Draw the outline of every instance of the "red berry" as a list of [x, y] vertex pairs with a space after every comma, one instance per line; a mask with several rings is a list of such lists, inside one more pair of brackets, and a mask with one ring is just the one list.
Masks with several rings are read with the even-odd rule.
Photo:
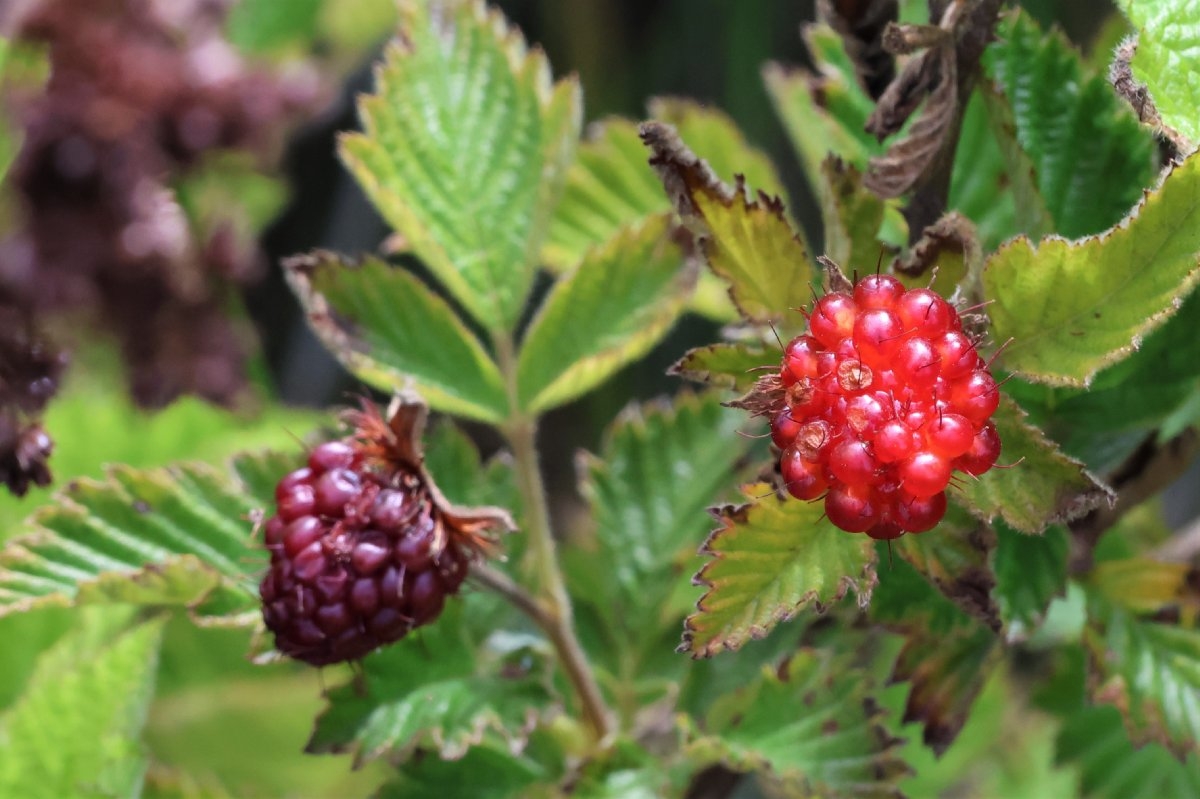
[[945, 379], [952, 380], [965, 376], [982, 364], [974, 344], [967, 335], [959, 331], [950, 331], [935, 339], [933, 343], [938, 353], [941, 373]]
[[932, 420], [925, 428], [927, 447], [934, 453], [944, 457], [953, 459], [967, 452], [975, 435], [974, 425], [963, 416], [951, 413], [945, 413]]
[[941, 296], [929, 289], [918, 288], [907, 291], [897, 304], [896, 311], [906, 331], [927, 338], [936, 336], [958, 327], [958, 316], [954, 309]]
[[857, 440], [844, 440], [832, 449], [829, 461], [830, 469], [837, 480], [847, 484], [862, 484], [874, 482], [878, 465], [867, 443]]
[[763, 413], [771, 418], [772, 439], [782, 451], [779, 468], [788, 492], [807, 501], [824, 495], [827, 516], [839, 528], [884, 540], [933, 528], [945, 514], [946, 494], [954, 469], [977, 475], [991, 468], [999, 454], [999, 440], [989, 420], [999, 404], [999, 391], [953, 306], [929, 289], [907, 290], [892, 276], [872, 275], [858, 282], [851, 293], [833, 292], [818, 300], [809, 316], [809, 331], [790, 342], [780, 368], [781, 393], [764, 393]]
[[916, 497], [927, 497], [944, 490], [948, 484], [953, 470], [948, 459], [927, 451], [919, 451], [901, 463], [898, 472], [903, 489]]
[[893, 368], [896, 380], [906, 385], [914, 387], [931, 387], [935, 385], [940, 374], [939, 357], [931, 342], [924, 338], [916, 337], [905, 340], [897, 350]]
[[907, 532], [916, 533], [928, 531], [938, 524], [944, 516], [947, 506], [947, 499], [944, 491], [925, 497], [918, 497], [910, 495], [903, 495], [898, 498], [896, 505], [896, 515], [898, 524]]
[[859, 436], [873, 433], [893, 415], [889, 397], [884, 392], [876, 392], [871, 394], [861, 394], [847, 399], [842, 413], [847, 425]]
[[873, 539], [880, 540], [893, 540], [905, 534], [906, 530], [901, 524], [894, 520], [889, 518], [884, 518], [879, 521], [872, 527], [866, 531], [867, 535]]
[[813, 378], [820, 375], [818, 354], [823, 348], [817, 340], [809, 336], [805, 335], [793, 339], [786, 348], [784, 361], [781, 371], [781, 378], [785, 386], [789, 386], [800, 378]]
[[872, 309], [859, 314], [856, 319], [853, 334], [856, 347], [864, 363], [882, 368], [894, 365], [893, 356], [900, 346], [903, 333], [902, 324], [897, 316], [889, 310], [881, 309]]
[[961, 414], [977, 424], [981, 424], [993, 415], [999, 404], [1000, 399], [998, 387], [994, 379], [986, 371], [978, 370], [971, 373], [966, 377], [952, 384], [949, 399], [951, 406]]
[[801, 425], [793, 419], [790, 411], [784, 410], [777, 414], [772, 421], [771, 430], [773, 443], [781, 449], [786, 449], [791, 445], [800, 429]]
[[356, 452], [348, 443], [336, 440], [323, 443], [313, 449], [308, 458], [308, 464], [313, 472], [320, 473], [339, 467], [350, 467], [355, 460]]
[[796, 448], [786, 450], [780, 464], [785, 488], [792, 496], [802, 500], [812, 500], [818, 498], [828, 488], [820, 462], [806, 460]]
[[874, 499], [871, 487], [864, 485], [844, 485], [831, 487], [825, 498], [825, 512], [830, 521], [838, 528], [848, 532], [860, 533], [865, 532], [875, 525], [879, 517], [879, 508]]
[[822, 297], [815, 305], [809, 320], [810, 334], [825, 348], [833, 349], [853, 332], [857, 310], [854, 300], [850, 296], [835, 292]]
[[905, 294], [904, 286], [894, 277], [887, 275], [870, 275], [859, 281], [854, 288], [853, 297], [859, 309], [863, 310], [874, 309], [892, 309], [900, 298]]
[[990, 470], [998, 458], [1001, 450], [1001, 441], [994, 424], [988, 422], [980, 430], [972, 440], [970, 448], [966, 453], [955, 460], [954, 467], [973, 476], [979, 476]]
[[890, 463], [902, 460], [910, 456], [918, 447], [918, 441], [912, 430], [903, 420], [891, 420], [883, 425], [875, 436], [874, 443], [874, 452], [877, 459], [882, 463]]

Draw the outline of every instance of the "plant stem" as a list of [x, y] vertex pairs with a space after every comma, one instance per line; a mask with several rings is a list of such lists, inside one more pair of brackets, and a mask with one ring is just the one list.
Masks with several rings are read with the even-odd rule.
[[[547, 496], [541, 473], [536, 441], [537, 419], [515, 410], [502, 428], [511, 449], [524, 512], [523, 532], [528, 538], [535, 571], [539, 596], [535, 599], [510, 580], [492, 585], [543, 629], [554, 647], [565, 672], [580, 701], [584, 718], [598, 742], [605, 742], [613, 731], [612, 716], [606, 705], [590, 664], [575, 633], [573, 611], [557, 557], [556, 545], [550, 521]], [[511, 408], [518, 408], [515, 349], [511, 337], [496, 336], [497, 359], [506, 381]]]

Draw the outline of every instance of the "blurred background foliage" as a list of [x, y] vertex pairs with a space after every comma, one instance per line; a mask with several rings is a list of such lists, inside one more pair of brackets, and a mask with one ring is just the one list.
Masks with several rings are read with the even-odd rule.
[[[335, 157], [335, 136], [354, 125], [353, 97], [370, 86], [370, 67], [395, 17], [391, 0], [247, 0], [233, 5], [223, 32], [248, 63], [290, 74], [307, 69], [319, 79], [319, 92], [286, 126], [286, 147], [269, 148], [248, 165], [240, 153], [178, 170], [177, 195], [197, 231], [214, 229], [204, 220], [236, 200], [245, 237], [259, 236], [265, 268], [222, 301], [258, 333], [248, 350], [250, 389], [223, 408], [186, 396], [151, 414], [130, 401], [115, 342], [91, 336], [77, 315], [56, 321], [49, 332], [74, 350], [72, 368], [42, 421], [57, 441], [52, 463], [57, 482], [100, 475], [103, 463], [155, 466], [182, 459], [218, 462], [239, 450], [268, 446], [289, 448], [329, 418], [317, 411], [284, 410], [272, 396], [292, 407], [320, 408], [342, 402], [357, 388], [308, 331], [277, 266], [282, 257], [319, 247], [350, 253], [377, 250], [387, 233], [384, 225]], [[798, 26], [813, 18], [813, 3], [805, 0], [500, 0], [494, 4], [546, 50], [557, 73], [577, 72], [584, 87], [587, 121], [615, 114], [640, 120], [651, 96], [687, 96], [728, 111], [751, 141], [772, 155], [814, 248], [820, 250], [818, 214], [760, 78], [764, 63], [807, 64]], [[265, 669], [249, 664], [245, 631], [197, 628], [181, 615], [166, 622], [155, 699], [148, 709], [149, 796], [331, 797], [365, 795], [382, 781], [384, 768], [379, 762], [353, 773], [348, 758], [312, 757], [302, 754], [323, 683], [336, 684], [344, 676], [286, 664]], [[546, 469], [559, 513], [570, 514], [575, 500], [571, 459], [579, 447], [595, 448], [602, 429], [628, 401], [673, 390], [678, 382], [663, 372], [683, 351], [718, 337], [713, 322], [688, 317], [656, 351], [577, 403], [555, 412], [546, 422]], [[80, 615], [54, 608], [0, 618], [0, 712], [11, 709], [56, 641], [113, 610]], [[1022, 3], [1044, 26], [1059, 25], [1101, 70], [1126, 27], [1109, 3], [1092, 0], [1030, 0]], [[950, 774], [966, 759], [978, 757], [994, 726], [1018, 726], [989, 689], [971, 724], [939, 768]], [[0, 493], [0, 541], [21, 532], [20, 520], [48, 498], [48, 488], [19, 499]], [[1006, 772], [1025, 764], [992, 763], [976, 775], [976, 784], [1003, 794]], [[929, 795], [949, 787], [930, 756], [913, 794]], [[41, 81], [34, 56], [19, 48], [15, 57], [26, 94]], [[21, 140], [12, 116], [0, 128], [0, 173]], [[1050, 768], [1046, 730], [1043, 724], [1030, 742], [1031, 768]], [[16, 226], [13, 197], [0, 198], [0, 238]]]

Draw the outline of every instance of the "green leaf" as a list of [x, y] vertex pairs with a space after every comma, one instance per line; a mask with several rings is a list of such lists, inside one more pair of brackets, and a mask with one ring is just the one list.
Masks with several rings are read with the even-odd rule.
[[1194, 32], [1200, 25], [1200, 8], [1188, 0], [1122, 0], [1117, 4], [1138, 32], [1136, 52], [1131, 63], [1135, 79], [1147, 86], [1164, 126], [1186, 138], [1193, 147], [1200, 142], [1200, 124], [1196, 116], [1196, 108], [1200, 106], [1200, 78], [1196, 73], [1194, 55], [1195, 41]]
[[[983, 250], [989, 253], [1002, 241], [1019, 232], [1034, 233], [1018, 223], [1018, 209], [1009, 185], [1023, 178], [1013, 165], [1006, 162], [1009, 149], [1000, 147], [999, 138], [1005, 136], [1012, 142], [1012, 155], [1016, 158], [1019, 150], [1015, 142], [1015, 131], [1000, 128], [989, 117], [990, 108], [984, 100], [992, 100], [995, 93], [982, 86], [972, 93], [963, 115], [962, 128], [956, 148], [948, 204], [949, 209], [958, 211], [975, 223]], [[1004, 103], [1003, 97], [994, 97], [999, 102]], [[1039, 196], [1036, 203], [1042, 204]]]
[[139, 738], [153, 692], [163, 619], [152, 620], [126, 629], [115, 621], [127, 619], [129, 614], [107, 610], [103, 615], [93, 612], [85, 616], [80, 627], [57, 643], [39, 659], [37, 670], [20, 699], [0, 719], [0, 746], [6, 755], [0, 760], [0, 795], [30, 799], [90, 796], [138, 796], [147, 760]]
[[432, 753], [416, 758], [402, 766], [398, 774], [375, 794], [376, 799], [446, 799], [450, 797], [471, 797], [475, 799], [505, 799], [528, 796], [527, 790], [545, 777], [543, 768], [528, 758], [513, 754], [494, 746], [474, 746], [459, 759], [443, 760]]
[[1086, 707], [1067, 720], [1057, 740], [1057, 761], [1063, 764], [1077, 764], [1081, 772], [1082, 795], [1088, 799], [1155, 799], [1200, 795], [1200, 760], [1194, 753], [1182, 764], [1160, 745], [1152, 743], [1136, 748], [1130, 741], [1122, 725], [1119, 713], [1113, 707]]
[[973, 704], [991, 673], [1001, 660], [1003, 654], [996, 636], [988, 629], [977, 627], [956, 629], [952, 634], [934, 634], [913, 627], [894, 667], [893, 681], [909, 682], [912, 686], [906, 704], [904, 722], [917, 721], [923, 725], [923, 742], [937, 753], [941, 753], [952, 743], [967, 720]]
[[[1200, 341], [1194, 333], [1200, 324], [1200, 293], [1194, 292], [1183, 302], [1183, 306], [1160, 327], [1147, 336], [1141, 347], [1126, 358], [1100, 371], [1087, 389], [1032, 386], [1018, 382], [1010, 389], [1025, 406], [1040, 416], [1043, 429], [1069, 452], [1084, 459], [1094, 469], [1108, 471], [1093, 453], [1103, 453], [1110, 441], [1120, 441], [1130, 434], [1134, 445], [1145, 439], [1152, 430], [1182, 408], [1197, 387], [1197, 360], [1200, 356]], [[1163, 436], [1169, 438], [1175, 435], [1164, 430]]]
[[822, 177], [828, 187], [835, 213], [825, 212], [825, 247], [827, 256], [840, 265], [863, 272], [882, 256], [883, 248], [879, 234], [884, 218], [886, 204], [863, 186], [863, 175], [858, 169], [831, 155], [822, 164]]
[[733, 481], [735, 468], [748, 449], [748, 442], [735, 434], [745, 415], [721, 406], [717, 397], [680, 394], [670, 405], [632, 406], [609, 431], [600, 457], [584, 454], [578, 461], [582, 478], [581, 491], [591, 507], [595, 521], [594, 538], [572, 553], [572, 591], [602, 615], [610, 649], [639, 652], [660, 643], [662, 632], [677, 625], [683, 611], [669, 600], [707, 530], [706, 506]]
[[[892, 681], [911, 683], [904, 711], [904, 722], [917, 721], [923, 725], [923, 741], [940, 754], [953, 742], [967, 720], [974, 702], [1002, 655], [996, 634], [979, 624], [964, 608], [936, 589], [931, 578], [923, 575], [902, 556], [881, 569], [870, 607], [871, 618], [904, 636], [904, 643], [893, 666]], [[938, 534], [932, 531], [917, 538]]]
[[426, 434], [424, 465], [445, 497], [455, 504], [466, 507], [477, 506], [497, 506], [510, 509], [514, 517], [521, 516], [517, 511], [519, 496], [510, 459], [503, 452], [482, 464], [478, 450], [469, 436], [446, 419], [433, 425]]
[[255, 623], [258, 604], [255, 579], [265, 560], [251, 535], [251, 513], [261, 506], [221, 472], [202, 464], [183, 464], [166, 469], [138, 470], [121, 466], [111, 467], [104, 481], [77, 480], [64, 491], [56, 506], [47, 507], [33, 517], [32, 531], [9, 542], [0, 555], [0, 615], [46, 606], [65, 606], [95, 602], [130, 602], [149, 605], [190, 605], [201, 615], [216, 615], [232, 623]]
[[1025, 14], [1015, 14], [1002, 21], [997, 31], [1000, 41], [986, 49], [983, 60], [990, 76], [999, 84], [1012, 105], [1018, 142], [1036, 167], [1038, 188], [1059, 233], [1070, 238], [1097, 233], [1117, 223], [1128, 211], [1155, 175], [1155, 148], [1152, 135], [1141, 127], [1129, 108], [1117, 98], [1105, 78], [1087, 73], [1077, 54], [1059, 31], [1046, 34]]
[[1085, 470], [1082, 465], [1064, 454], [1036, 428], [1028, 424], [1026, 413], [1009, 398], [1002, 395], [1000, 406], [992, 418], [1002, 442], [1001, 464], [977, 479], [967, 476], [962, 479], [961, 494], [964, 505], [980, 518], [987, 520], [999, 518], [1014, 529], [1027, 533], [1040, 533], [1047, 525], [1076, 518], [1103, 503], [1112, 501], [1113, 493]]
[[888, 558], [886, 565], [879, 570], [877, 583], [871, 597], [870, 617], [886, 627], [906, 630], [927, 631], [935, 635], [947, 634], [976, 626], [966, 611], [936, 589], [932, 582], [905, 558], [888, 557], [880, 544], [880, 559]]
[[1200, 664], [1200, 632], [1164, 623], [1138, 619], [1124, 608], [1100, 599], [1091, 593], [1096, 616], [1104, 624], [1103, 657], [1096, 659], [1100, 673], [1094, 697], [1114, 704], [1121, 710], [1134, 741], [1154, 740], [1166, 746], [1182, 758], [1200, 753]]
[[671, 128], [654, 122], [642, 126], [642, 137], [653, 154], [652, 162], [685, 224], [692, 228], [699, 248], [713, 272], [730, 283], [730, 297], [747, 320], [794, 322], [798, 316], [793, 310], [810, 302], [813, 266], [801, 237], [793, 231], [780, 200], [761, 193], [753, 200], [741, 179], [734, 188], [722, 183], [683, 143]]
[[1102, 236], [1075, 242], [1053, 237], [1035, 245], [1022, 238], [1009, 243], [990, 257], [983, 270], [983, 286], [994, 337], [1000, 341], [1015, 339], [1003, 355], [1005, 367], [1034, 381], [1054, 385], [1087, 385], [1101, 368], [1128, 356], [1140, 346], [1143, 337], [1164, 323], [1180, 306], [1200, 277], [1197, 267], [1200, 244], [1200, 156], [1194, 156], [1168, 174], [1159, 188], [1149, 194], [1131, 218]]
[[432, 408], [491, 423], [504, 419], [508, 410], [501, 374], [492, 358], [445, 301], [409, 273], [371, 256], [356, 266], [331, 253], [320, 252], [288, 261], [288, 276], [307, 313], [310, 325], [325, 344], [355, 375], [383, 391], [393, 391], [409, 385], [423, 395]]
[[241, 51], [259, 55], [275, 53], [282, 49], [307, 47], [316, 33], [323, 0], [291, 0], [287, 3], [280, 3], [275, 0], [246, 0], [233, 7], [226, 21], [226, 33], [231, 43]]
[[1041, 536], [1024, 535], [998, 524], [998, 544], [995, 552], [996, 596], [1006, 625], [1018, 625], [1021, 632], [1028, 633], [1039, 625], [1053, 599], [1066, 595], [1067, 579], [1068, 538], [1063, 528], [1055, 526], [1047, 529]]
[[396, 644], [368, 655], [362, 662], [363, 678], [328, 692], [329, 706], [319, 717], [307, 750], [314, 753], [354, 751], [357, 763], [386, 755], [395, 762], [405, 760], [418, 748], [431, 748], [442, 758], [457, 759], [485, 740], [501, 742], [518, 752], [539, 719], [553, 703], [544, 654], [532, 639], [498, 630], [482, 630], [470, 621], [494, 617], [495, 596], [478, 594], [451, 601], [438, 620]]
[[359, 101], [365, 133], [344, 136], [340, 154], [381, 213], [456, 299], [491, 332], [513, 329], [526, 303], [546, 229], [574, 151], [580, 123], [581, 103], [577, 84], [572, 78], [552, 85], [548, 63], [540, 50], [529, 50], [520, 34], [480, 0], [403, 1], [400, 30], [376, 75], [376, 93]]
[[661, 213], [641, 225], [627, 227], [602, 246], [590, 251], [574, 272], [559, 281], [551, 291], [522, 341], [517, 372], [519, 402], [525, 411], [539, 413], [565, 403], [589, 391], [625, 365], [645, 355], [665, 335], [682, 310], [695, 279], [694, 270], [680, 268], [682, 260], [679, 250], [668, 238], [669, 218]]
[[[657, 799], [685, 795], [693, 770], [688, 762], [673, 753], [649, 751], [644, 742], [623, 735], [606, 748], [604, 752], [584, 763], [577, 781], [570, 788], [570, 796], [580, 799]], [[678, 735], [674, 730], [663, 730], [666, 734]]]
[[874, 547], [867, 536], [843, 533], [824, 518], [821, 505], [776, 497], [769, 485], [755, 484], [742, 489], [753, 504], [716, 508], [713, 512], [721, 526], [711, 534], [702, 551], [713, 558], [695, 576], [695, 582], [708, 588], [697, 604], [698, 611], [688, 618], [681, 650], [691, 652], [694, 657], [707, 657], [724, 650], [734, 651], [750, 640], [764, 637], [777, 623], [788, 620], [810, 605], [819, 613], [853, 589], [861, 606], [868, 604], [876, 580]]
[[805, 26], [803, 35], [816, 69], [816, 75], [803, 70], [789, 71], [776, 64], [769, 64], [763, 72], [769, 94], [810, 180], [819, 196], [822, 190], [819, 180], [822, 165], [831, 152], [860, 171], [865, 170], [870, 157], [882, 154], [884, 146], [865, 130], [866, 121], [874, 109], [874, 103], [858, 85], [853, 65], [845, 52], [841, 36], [827, 24]]
[[[671, 205], [648, 162], [635, 122], [620, 118], [610, 118], [593, 125], [568, 173], [562, 200], [558, 205], [542, 255], [553, 269], [565, 272], [580, 261], [588, 249], [612, 239], [623, 227], [640, 222], [644, 218], [671, 210]], [[731, 181], [736, 174], [744, 175], [749, 185], [771, 194], [782, 194], [782, 184], [768, 156], [750, 145], [732, 120], [724, 112], [687, 100], [675, 98], [656, 98], [649, 103], [649, 117], [674, 125], [683, 137], [720, 177]]]
[[952, 503], [943, 521], [928, 534], [906, 535], [895, 541], [894, 551], [911, 565], [939, 591], [968, 614], [994, 631], [1001, 629], [1000, 611], [992, 594], [997, 580], [988, 561], [996, 546], [996, 537], [993, 531], [970, 516], [966, 510]]
[[704, 721], [703, 730], [692, 730], [688, 754], [695, 759], [718, 761], [738, 771], [754, 772], [769, 784], [777, 785], [788, 795], [821, 796], [892, 797], [900, 795], [894, 784], [908, 769], [895, 752], [901, 741], [890, 736], [881, 725], [882, 713], [872, 700], [871, 691], [876, 687], [868, 673], [855, 668], [851, 658], [835, 656], [828, 651], [803, 648], [779, 668], [763, 668], [758, 680], [719, 701]]
[[771, 349], [757, 342], [718, 343], [690, 350], [670, 368], [669, 373], [720, 388], [748, 391], [760, 376], [775, 368], [781, 357], [779, 348]]

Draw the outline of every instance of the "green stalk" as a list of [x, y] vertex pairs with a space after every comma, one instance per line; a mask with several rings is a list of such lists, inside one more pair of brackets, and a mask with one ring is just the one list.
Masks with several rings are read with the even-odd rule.
[[599, 742], [604, 743], [613, 733], [612, 716], [604, 700], [594, 673], [575, 633], [572, 603], [566, 589], [558, 559], [536, 444], [537, 418], [519, 412], [514, 345], [510, 336], [496, 336], [497, 360], [505, 379], [512, 414], [502, 428], [511, 450], [525, 517], [522, 530], [528, 539], [537, 582], [538, 602], [542, 612], [529, 615], [546, 633], [557, 653], [564, 670], [580, 701], [584, 718]]

